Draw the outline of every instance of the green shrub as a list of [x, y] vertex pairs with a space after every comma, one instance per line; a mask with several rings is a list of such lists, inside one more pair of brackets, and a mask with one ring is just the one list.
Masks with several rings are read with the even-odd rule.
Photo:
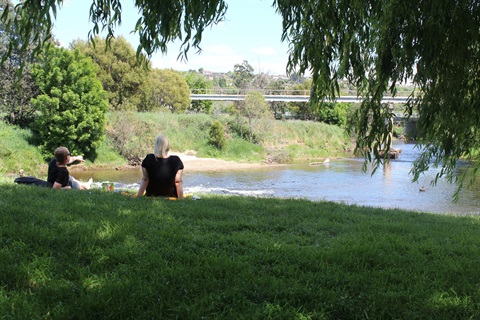
[[346, 103], [322, 103], [318, 108], [316, 114], [319, 121], [329, 124], [344, 127], [346, 126], [349, 112], [350, 108], [350, 104]]
[[224, 126], [217, 120], [216, 120], [212, 122], [212, 123], [209, 130], [208, 141], [209, 143], [219, 149], [223, 149], [224, 148], [226, 144], [226, 140]]
[[154, 132], [155, 128], [149, 125], [149, 123], [139, 118], [136, 113], [130, 112], [116, 112], [111, 114], [108, 119], [109, 121], [107, 127], [107, 135], [112, 144], [113, 148], [116, 149], [119, 154], [127, 159], [130, 164], [140, 164], [145, 155], [153, 152], [154, 139], [158, 132]]
[[71, 153], [83, 155], [91, 160], [95, 159], [97, 149], [104, 138], [106, 119], [105, 115], [108, 105], [101, 82], [97, 79], [96, 70], [91, 59], [84, 56], [77, 51], [72, 51], [60, 48], [51, 48], [42, 57], [41, 63], [35, 64], [32, 73], [40, 89], [41, 93], [37, 98], [32, 100], [33, 105], [41, 112], [35, 119], [32, 129], [38, 145], [45, 159], [50, 159], [53, 152], [57, 147], [62, 146], [68, 147]]

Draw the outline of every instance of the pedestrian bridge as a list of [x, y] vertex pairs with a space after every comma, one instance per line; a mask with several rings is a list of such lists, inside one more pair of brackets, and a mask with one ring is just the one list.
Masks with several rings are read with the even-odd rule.
[[[248, 92], [247, 90], [227, 89], [213, 90], [198, 89], [200, 90], [192, 89], [190, 96], [191, 100], [229, 101], [240, 101], [245, 100], [245, 97]], [[306, 90], [251, 90], [253, 91], [262, 93], [266, 101], [271, 102], [308, 102], [310, 99], [310, 92]], [[327, 102], [361, 103], [364, 98], [353, 95], [339, 96], [335, 101], [325, 100]], [[409, 98], [405, 96], [403, 97], [383, 97], [381, 103], [406, 103]]]

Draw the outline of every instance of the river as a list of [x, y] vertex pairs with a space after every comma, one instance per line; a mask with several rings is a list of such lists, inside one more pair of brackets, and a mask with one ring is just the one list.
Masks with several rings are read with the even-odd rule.
[[[456, 186], [441, 178], [435, 186], [429, 184], [439, 170], [431, 169], [416, 182], [412, 184], [411, 167], [419, 152], [413, 145], [397, 142], [393, 147], [403, 149], [398, 160], [392, 160], [389, 164], [378, 169], [372, 176], [370, 171], [362, 171], [363, 159], [336, 159], [327, 164], [315, 165], [307, 163], [298, 163], [287, 166], [252, 169], [247, 170], [223, 172], [192, 173], [185, 169], [184, 180], [184, 190], [186, 194], [191, 193], [198, 195], [209, 193], [232, 195], [246, 195], [262, 197], [303, 198], [316, 201], [323, 200], [383, 208], [397, 208], [437, 213], [472, 214], [480, 214], [480, 178], [471, 187], [462, 189], [458, 203], [452, 202]], [[129, 189], [137, 189], [141, 174], [139, 169], [116, 171], [75, 172], [74, 176], [85, 181], [92, 176], [98, 187], [104, 181], [114, 181], [116, 190]], [[459, 171], [466, 165], [459, 163]], [[419, 191], [422, 186], [426, 187], [426, 191]]]

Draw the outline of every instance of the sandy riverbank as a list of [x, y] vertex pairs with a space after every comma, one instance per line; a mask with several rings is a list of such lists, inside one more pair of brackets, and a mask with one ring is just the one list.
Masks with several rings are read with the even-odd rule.
[[[176, 152], [172, 152], [171, 155], [176, 155], [180, 157], [185, 167], [184, 171], [195, 172], [216, 172], [238, 170], [276, 166], [286, 166], [279, 164], [269, 164], [265, 162], [250, 163], [233, 161], [211, 158], [201, 158], [188, 154]], [[108, 165], [94, 166], [96, 165], [83, 165], [81, 162], [80, 164], [68, 167], [70, 172], [86, 171], [91, 170], [109, 170]], [[135, 168], [135, 166], [126, 165], [114, 168], [117, 170], [123, 170]]]
[[245, 163], [212, 158], [199, 158], [195, 156], [179, 153], [171, 153], [180, 157], [185, 167], [185, 171], [201, 172], [202, 171], [212, 171], [216, 172], [221, 171], [242, 170], [252, 168], [257, 168], [269, 166], [278, 166], [278, 164], [268, 164], [264, 162], [252, 163]]

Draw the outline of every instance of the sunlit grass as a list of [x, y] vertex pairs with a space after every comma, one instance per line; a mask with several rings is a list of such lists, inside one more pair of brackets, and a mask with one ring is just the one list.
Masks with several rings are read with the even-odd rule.
[[302, 319], [475, 319], [480, 317], [480, 255], [479, 218], [376, 209], [325, 202], [313, 202], [304, 200], [202, 195], [200, 200], [169, 201], [162, 199], [134, 198], [130, 195], [99, 191], [53, 190], [3, 182], [0, 189], [0, 313], [4, 319]]
[[0, 173], [18, 173], [21, 169], [31, 174], [40, 174], [46, 171], [46, 167], [41, 154], [37, 148], [28, 142], [31, 138], [31, 134], [30, 130], [21, 129], [0, 121]]
[[[200, 114], [142, 113], [114, 114], [110, 113], [106, 116], [109, 120], [107, 131], [115, 130], [116, 125], [115, 121], [126, 122], [132, 126], [142, 128], [139, 135], [126, 135], [131, 138], [122, 145], [129, 145], [132, 152], [137, 152], [140, 159], [145, 154], [153, 151], [153, 145], [155, 137], [159, 132], [169, 136], [172, 152], [186, 152], [200, 157], [215, 158], [245, 162], [255, 162], [271, 160], [279, 163], [291, 162], [295, 160], [344, 156], [349, 154], [345, 150], [352, 147], [352, 143], [345, 135], [343, 129], [317, 122], [299, 121], [282, 121], [267, 119], [262, 120], [261, 127], [265, 129], [260, 136], [261, 140], [254, 143], [246, 140], [232, 130], [227, 130], [228, 139], [225, 148], [219, 150], [208, 143], [208, 131], [215, 116]], [[19, 172], [23, 169], [25, 174], [45, 178], [47, 173], [47, 164], [36, 146], [29, 143], [32, 133], [29, 129], [20, 129], [2, 122], [0, 122], [0, 173], [18, 176]], [[107, 167], [112, 168], [128, 164], [127, 156], [122, 157], [112, 141], [108, 139], [108, 134], [107, 139], [103, 141], [94, 158], [89, 159], [81, 166], [92, 167]], [[233, 116], [222, 115], [218, 118], [227, 129], [232, 121], [235, 121]]]

